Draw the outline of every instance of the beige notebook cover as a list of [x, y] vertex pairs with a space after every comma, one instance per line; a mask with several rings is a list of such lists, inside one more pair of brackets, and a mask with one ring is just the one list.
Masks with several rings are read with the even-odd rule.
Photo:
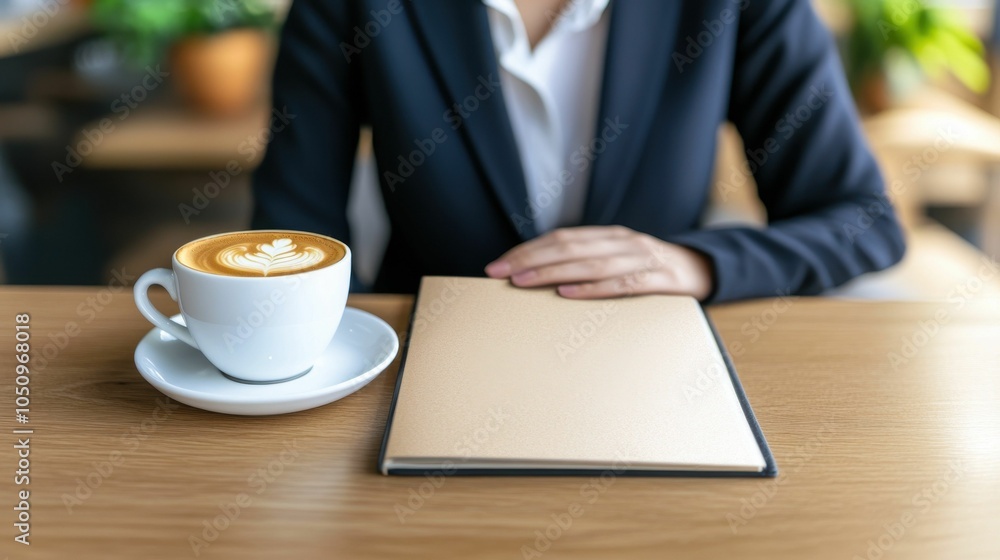
[[416, 474], [436, 470], [469, 474], [572, 474], [608, 469], [664, 474], [751, 473], [768, 476], [775, 472], [772, 458], [737, 380], [699, 304], [692, 297], [649, 296], [597, 301], [575, 301], [559, 297], [552, 289], [525, 290], [496, 279], [425, 277], [420, 289], [379, 463], [383, 474]]

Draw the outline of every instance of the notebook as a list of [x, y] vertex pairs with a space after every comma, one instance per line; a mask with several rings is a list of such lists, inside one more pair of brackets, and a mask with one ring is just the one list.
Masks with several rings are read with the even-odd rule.
[[730, 361], [700, 304], [691, 297], [652, 295], [609, 300], [583, 301], [561, 298], [551, 289], [520, 289], [503, 280], [449, 277], [425, 277], [420, 285], [377, 466], [383, 474], [584, 475], [609, 471], [625, 475], [774, 476], [778, 470]]

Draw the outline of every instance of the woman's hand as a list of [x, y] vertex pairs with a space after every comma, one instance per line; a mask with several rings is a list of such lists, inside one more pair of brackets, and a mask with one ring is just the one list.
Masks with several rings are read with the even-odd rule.
[[545, 235], [517, 246], [486, 267], [486, 274], [493, 278], [509, 278], [516, 287], [557, 286], [560, 296], [575, 299], [595, 299], [644, 294], [684, 294], [703, 300], [711, 294], [714, 282], [711, 262], [707, 257], [697, 252], [621, 226], [591, 226], [555, 230]]

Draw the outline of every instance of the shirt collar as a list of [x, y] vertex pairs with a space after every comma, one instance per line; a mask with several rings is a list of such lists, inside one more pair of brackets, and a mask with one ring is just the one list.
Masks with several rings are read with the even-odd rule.
[[[610, 0], [568, 0], [562, 12], [553, 16], [557, 18], [552, 30], [563, 27], [573, 31], [581, 31], [596, 24], [608, 7]], [[482, 0], [486, 6], [494, 9], [504, 15], [512, 22], [521, 20], [521, 16], [514, 0]]]

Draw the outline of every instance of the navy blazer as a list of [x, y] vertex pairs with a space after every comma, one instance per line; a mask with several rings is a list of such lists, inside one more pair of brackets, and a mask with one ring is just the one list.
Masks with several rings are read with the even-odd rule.
[[[764, 297], [782, 293], [816, 294], [866, 272], [885, 268], [901, 259], [905, 244], [877, 167], [863, 139], [833, 40], [806, 0], [613, 0], [597, 130], [591, 145], [581, 147], [570, 164], [592, 166], [582, 225], [622, 225], [707, 254], [715, 266], [716, 285], [710, 301]], [[273, 87], [275, 109], [289, 113], [290, 126], [276, 133], [254, 180], [254, 228], [284, 228], [319, 232], [350, 242], [345, 209], [360, 126], [371, 125], [383, 199], [391, 222], [391, 237], [374, 289], [386, 292], [414, 292], [422, 275], [482, 276], [484, 266], [515, 245], [538, 235], [531, 218], [534, 201], [529, 200], [504, 100], [485, 5], [479, 0], [295, 0], [283, 31]], [[744, 138], [751, 171], [770, 219], [768, 228], [734, 227], [697, 230], [712, 187], [718, 128], [729, 119]], [[730, 187], [746, 177], [721, 178]]]

